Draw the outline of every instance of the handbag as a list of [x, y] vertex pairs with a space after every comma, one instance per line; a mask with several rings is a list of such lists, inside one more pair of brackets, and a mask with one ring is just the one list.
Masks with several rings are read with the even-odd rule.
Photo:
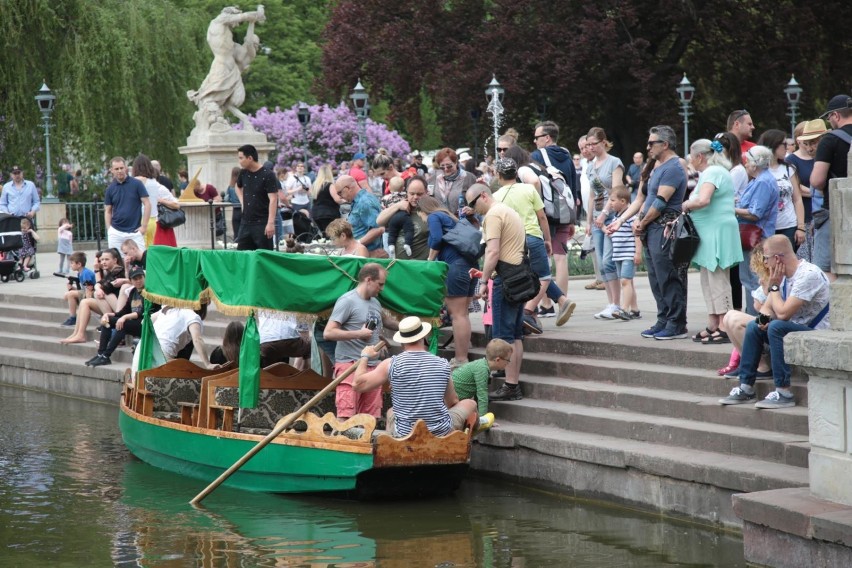
[[522, 264], [515, 265], [501, 261], [497, 262], [496, 270], [501, 279], [503, 296], [509, 304], [523, 304], [537, 296], [541, 287], [541, 283], [537, 275], [532, 271], [528, 254], [528, 250], [525, 245]]
[[158, 204], [158, 218], [157, 222], [161, 228], [173, 228], [182, 225], [186, 222], [186, 213], [181, 209], [171, 209], [161, 204]]
[[749, 223], [745, 224], [739, 224], [740, 237], [742, 249], [745, 251], [751, 251], [763, 238], [763, 230], [757, 225]]
[[669, 254], [670, 258], [674, 264], [681, 264], [690, 262], [694, 256], [700, 244], [700, 237], [690, 216], [688, 213], [683, 213], [676, 219], [671, 227], [669, 235]]
[[449, 230], [442, 237], [444, 242], [454, 247], [467, 260], [474, 264], [482, 255], [483, 251], [482, 238], [481, 232], [466, 218], [462, 218]]

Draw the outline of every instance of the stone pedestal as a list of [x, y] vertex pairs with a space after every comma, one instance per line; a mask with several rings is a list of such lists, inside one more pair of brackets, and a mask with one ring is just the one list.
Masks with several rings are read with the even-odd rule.
[[40, 238], [38, 245], [39, 250], [42, 252], [53, 250], [55, 252], [58, 239], [58, 235], [57, 231], [60, 219], [67, 217], [66, 204], [61, 202], [41, 202], [40, 209], [36, 215], [37, 232]]
[[266, 137], [263, 133], [232, 130], [225, 132], [206, 132], [198, 133], [194, 130], [187, 140], [187, 145], [179, 148], [179, 152], [187, 158], [187, 172], [191, 179], [201, 167], [199, 179], [202, 183], [209, 183], [213, 185], [222, 193], [227, 188], [230, 180], [232, 168], [238, 166], [237, 155], [237, 149], [244, 144], [250, 144], [257, 148], [260, 162], [267, 160], [271, 151], [275, 148], [274, 144], [267, 141]]

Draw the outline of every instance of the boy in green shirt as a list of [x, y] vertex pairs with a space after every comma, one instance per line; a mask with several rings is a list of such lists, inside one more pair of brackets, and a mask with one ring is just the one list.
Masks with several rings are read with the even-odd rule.
[[488, 429], [494, 424], [494, 414], [488, 411], [488, 383], [491, 372], [505, 370], [510, 360], [512, 352], [512, 345], [501, 339], [493, 339], [486, 345], [485, 358], [473, 361], [455, 369], [452, 373], [452, 378], [455, 390], [460, 399], [476, 399], [478, 404], [479, 424], [477, 428], [477, 433]]

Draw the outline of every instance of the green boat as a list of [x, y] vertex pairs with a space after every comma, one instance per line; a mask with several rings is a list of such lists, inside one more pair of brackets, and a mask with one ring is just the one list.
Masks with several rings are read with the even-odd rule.
[[[272, 430], [331, 382], [310, 369], [302, 371], [280, 363], [262, 370], [257, 367], [259, 345], [253, 345], [248, 328], [241, 352], [241, 368], [206, 370], [184, 359], [152, 367], [155, 337], [146, 313], [140, 352], [140, 370], [134, 375], [128, 369], [120, 403], [119, 425], [125, 444], [136, 457], [159, 468], [206, 482], [213, 481], [268, 435]], [[342, 422], [334, 416], [333, 390], [226, 480], [225, 484], [239, 489], [275, 493], [336, 493], [363, 499], [377, 499], [441, 495], [455, 491], [469, 468], [472, 427], [439, 438], [432, 435], [421, 420], [408, 437], [396, 439], [378, 429], [375, 417], [360, 414]], [[248, 316], [247, 327], [252, 326], [254, 309], [276, 310], [309, 319], [329, 312], [338, 296], [355, 286], [353, 276], [368, 259], [294, 255], [268, 252], [204, 251], [155, 246], [148, 250], [146, 296], [154, 301], [178, 307], [195, 307], [212, 300], [221, 312]], [[414, 261], [383, 261], [389, 270], [386, 287], [379, 299], [385, 309], [394, 314], [436, 318], [443, 300], [445, 264]]]

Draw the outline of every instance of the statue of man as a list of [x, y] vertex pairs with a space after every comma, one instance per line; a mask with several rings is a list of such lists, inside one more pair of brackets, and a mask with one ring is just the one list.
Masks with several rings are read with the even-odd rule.
[[[244, 130], [250, 131], [254, 130], [247, 116], [239, 110], [239, 106], [245, 102], [245, 90], [241, 77], [242, 72], [246, 70], [255, 57], [259, 46], [259, 37], [253, 33], [255, 24], [266, 20], [263, 6], [259, 5], [256, 11], [243, 13], [236, 7], [226, 7], [210, 24], [207, 31], [207, 41], [214, 55], [210, 70], [198, 91], [187, 91], [187, 97], [200, 108], [195, 114], [197, 130], [226, 130], [230, 128], [224, 117], [224, 111], [229, 111], [241, 121]], [[247, 33], [243, 45], [236, 44], [233, 39], [233, 29], [243, 22], [249, 22]]]

